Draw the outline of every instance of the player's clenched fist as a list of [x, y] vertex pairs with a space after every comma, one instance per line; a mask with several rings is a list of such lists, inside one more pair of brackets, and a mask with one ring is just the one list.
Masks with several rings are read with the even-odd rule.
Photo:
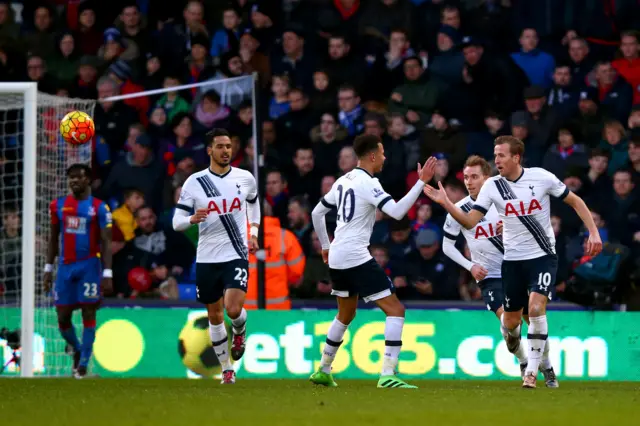
[[208, 215], [208, 209], [204, 208], [200, 208], [195, 211], [195, 214], [191, 216], [190, 221], [191, 224], [197, 224], [201, 223], [205, 221]]

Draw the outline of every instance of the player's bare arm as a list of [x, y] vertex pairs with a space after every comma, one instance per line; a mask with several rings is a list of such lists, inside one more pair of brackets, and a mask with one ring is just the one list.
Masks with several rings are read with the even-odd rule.
[[43, 280], [44, 290], [46, 294], [51, 290], [52, 286], [53, 278], [53, 270], [48, 270], [50, 264], [52, 269], [56, 257], [58, 253], [60, 226], [58, 223], [51, 223], [50, 228], [50, 236], [48, 245], [45, 270]]
[[468, 213], [464, 212], [451, 201], [448, 197], [441, 182], [438, 182], [439, 189], [436, 189], [429, 185], [426, 185], [424, 189], [424, 193], [435, 202], [439, 204], [460, 224], [467, 229], [470, 229], [477, 225], [484, 215], [483, 213], [477, 210], [473, 209]]
[[111, 246], [112, 238], [112, 229], [109, 225], [101, 230], [101, 254], [104, 271], [101, 283], [102, 289], [105, 295], [109, 295], [113, 292], [112, 273], [112, 250]]
[[588, 208], [582, 198], [571, 192], [565, 197], [564, 202], [573, 208], [589, 231], [589, 235], [587, 243], [587, 255], [591, 256], [595, 256], [602, 251], [602, 243], [598, 229]]

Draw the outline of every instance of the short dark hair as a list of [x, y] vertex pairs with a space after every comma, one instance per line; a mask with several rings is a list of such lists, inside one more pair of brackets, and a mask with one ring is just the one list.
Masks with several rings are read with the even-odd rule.
[[596, 157], [604, 157], [609, 158], [610, 156], [608, 152], [600, 148], [595, 148], [590, 151], [589, 159]]
[[124, 198], [125, 200], [131, 197], [132, 195], [137, 193], [143, 197], [144, 197], [144, 195], [143, 191], [138, 188], [129, 188], [124, 190]]
[[372, 135], [361, 134], [356, 137], [353, 143], [353, 148], [358, 158], [361, 158], [370, 153], [374, 151], [378, 150], [378, 146], [381, 142], [381, 140], [378, 136]]
[[221, 98], [219, 94], [216, 90], [209, 90], [203, 95], [203, 99], [205, 98], [209, 100], [209, 101], [218, 105], [221, 105]]
[[67, 168], [66, 172], [66, 176], [69, 177], [71, 173], [78, 171], [83, 171], [86, 177], [91, 178], [92, 174], [92, 172], [90, 166], [86, 164], [79, 163], [75, 163], [73, 164]]
[[[444, 187], [450, 187], [457, 190], [461, 192], [466, 192], [466, 188], [462, 182], [456, 178], [449, 178], [451, 179], [447, 179], [444, 183]], [[467, 166], [465, 163], [465, 167]]]
[[311, 207], [306, 197], [301, 195], [290, 197], [289, 204], [296, 203], [308, 214], [311, 210]]
[[495, 139], [494, 146], [502, 145], [504, 144], [508, 144], [510, 148], [510, 155], [519, 155], [521, 158], [524, 154], [525, 150], [525, 146], [523, 142], [519, 139], [513, 136], [507, 135], [501, 136]]
[[356, 89], [353, 85], [347, 84], [343, 84], [339, 86], [338, 91], [339, 92], [347, 91], [351, 91], [353, 92], [355, 97], [358, 97], [359, 95]]
[[134, 212], [134, 217], [138, 219], [139, 215], [143, 210], [147, 209], [151, 210], [155, 215], [155, 212], [151, 206], [147, 204], [144, 204]]
[[220, 128], [213, 128], [213, 129], [206, 133], [206, 141], [208, 146], [212, 145], [217, 137], [226, 137], [231, 138], [230, 134], [226, 129]]

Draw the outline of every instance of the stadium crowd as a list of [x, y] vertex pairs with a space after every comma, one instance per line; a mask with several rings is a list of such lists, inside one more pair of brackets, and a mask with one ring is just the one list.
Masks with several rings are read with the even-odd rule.
[[[633, 301], [640, 274], [640, 47], [640, 6], [636, 0], [273, 0], [136, 1], [52, 0], [43, 2], [0, 1], [0, 81], [36, 81], [40, 91], [56, 95], [92, 99], [258, 73], [260, 132], [267, 170], [264, 211], [296, 236], [307, 260], [303, 275], [289, 283], [292, 298], [330, 298], [331, 284], [310, 219], [310, 211], [337, 178], [357, 166], [351, 142], [360, 133], [380, 135], [385, 145], [386, 165], [379, 178], [386, 190], [399, 199], [416, 180], [416, 164], [433, 154], [439, 158], [435, 180], [442, 181], [454, 201], [467, 195], [461, 179], [461, 166], [472, 153], [492, 160], [494, 137], [510, 133], [526, 142], [525, 166], [548, 168], [588, 202], [607, 248], [594, 260], [583, 255], [584, 230], [578, 217], [559, 201], [552, 216], [560, 265], [555, 296], [592, 306]], [[114, 206], [115, 297], [141, 296], [130, 278], [151, 279], [157, 296], [178, 298], [177, 283], [190, 281], [198, 230], [181, 235], [172, 230], [170, 217], [182, 184], [190, 174], [208, 165], [203, 133], [214, 127], [226, 127], [234, 137], [234, 167], [253, 168], [252, 103], [247, 97], [223, 105], [219, 92], [188, 90], [97, 104], [94, 117], [98, 136], [94, 139], [94, 193]], [[379, 211], [371, 242], [371, 254], [385, 268], [402, 300], [480, 300], [480, 291], [469, 273], [448, 260], [441, 252], [444, 211], [424, 197], [402, 221], [389, 220]], [[17, 286], [16, 257], [20, 236], [18, 211], [5, 201], [0, 239], [1, 281], [7, 290]], [[17, 159], [4, 137], [0, 160], [4, 188]], [[149, 276], [128, 273], [137, 267], [149, 271]]]

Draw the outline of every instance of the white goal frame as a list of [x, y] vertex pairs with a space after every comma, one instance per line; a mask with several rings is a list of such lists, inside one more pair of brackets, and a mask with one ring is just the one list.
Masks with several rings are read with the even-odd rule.
[[36, 254], [35, 246], [36, 234], [37, 160], [37, 98], [38, 94], [37, 83], [33, 82], [0, 83], [0, 94], [23, 94], [23, 100], [24, 125], [23, 132], [24, 136], [22, 202], [22, 211], [21, 218], [22, 222], [21, 261], [21, 329], [20, 377], [33, 377], [34, 341], [34, 334]]

